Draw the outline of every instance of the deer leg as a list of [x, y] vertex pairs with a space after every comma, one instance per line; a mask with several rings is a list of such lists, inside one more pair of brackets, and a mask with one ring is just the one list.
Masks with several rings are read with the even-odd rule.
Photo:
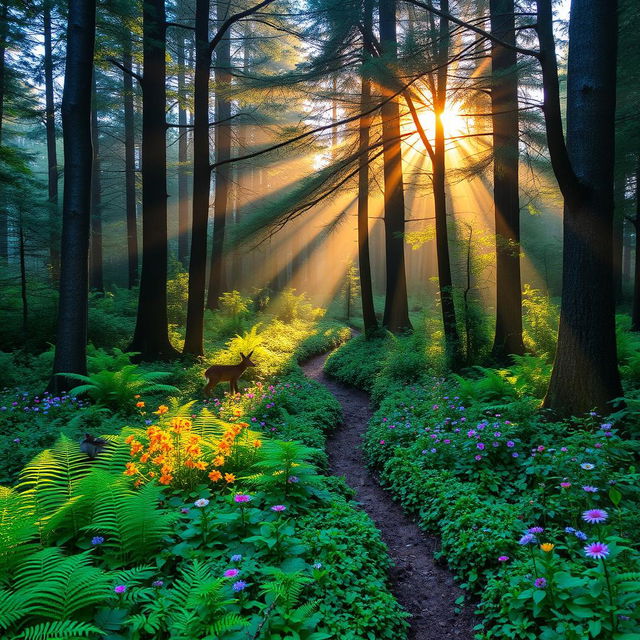
[[210, 397], [213, 393], [214, 389], [218, 382], [217, 378], [208, 378], [208, 383], [203, 389], [205, 396]]

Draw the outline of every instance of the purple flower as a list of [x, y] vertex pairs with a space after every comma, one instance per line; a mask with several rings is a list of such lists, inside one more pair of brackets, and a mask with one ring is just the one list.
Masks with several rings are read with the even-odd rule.
[[234, 592], [239, 592], [243, 590], [248, 586], [246, 582], [242, 581], [238, 581], [234, 583], [232, 587]]
[[519, 541], [520, 546], [521, 545], [525, 545], [529, 544], [534, 543], [536, 539], [534, 535], [529, 533], [521, 537]]
[[503, 555], [501, 556], [499, 556], [498, 559], [499, 562], [506, 562], [509, 560], [509, 556]]
[[480, 461], [482, 458], [483, 457], [479, 454], [475, 456], [475, 460]]
[[585, 541], [589, 538], [588, 537], [584, 532], [577, 530], [574, 533], [575, 537], [579, 539]]
[[157, 580], [152, 583], [152, 585], [153, 587], [158, 588], [162, 587], [164, 584], [165, 583], [161, 580]]
[[238, 575], [239, 574], [239, 570], [234, 568], [230, 568], [232, 569], [225, 570], [223, 575], [226, 577], [234, 577]]
[[582, 517], [583, 520], [591, 524], [598, 524], [604, 522], [608, 518], [608, 514], [605, 510], [599, 509], [591, 509], [583, 512]]
[[237, 503], [245, 503], [249, 502], [252, 498], [250, 495], [242, 494], [237, 494], [239, 495], [235, 495], [234, 500]]
[[532, 527], [528, 529], [528, 533], [533, 534], [539, 534], [544, 532], [544, 530], [542, 527], [536, 526], [537, 527]]
[[95, 546], [103, 544], [105, 539], [103, 539], [105, 538], [100, 536], [96, 536], [92, 538], [91, 543], [91, 544]]
[[286, 510], [286, 506], [284, 505], [273, 505], [271, 508], [272, 511], [277, 512], [282, 512]]
[[510, 448], [514, 447], [515, 446], [515, 442], [511, 440], [510, 440], [506, 442], [506, 446]]
[[233, 562], [240, 562], [242, 559], [242, 555], [238, 554], [235, 554], [231, 556], [230, 561]]
[[534, 582], [535, 587], [543, 589], [547, 586], [547, 581], [545, 578], [541, 577], [542, 578], [537, 578]]
[[560, 487], [564, 489], [570, 488], [572, 485], [572, 483], [570, 482], [564, 481], [560, 483]]
[[[299, 482], [299, 478], [297, 476], [293, 475], [292, 475], [288, 477], [288, 482], [291, 483], [297, 483]], [[384, 444], [384, 443], [382, 440], [381, 442]]]
[[598, 492], [598, 488], [593, 486], [587, 485], [586, 485], [581, 488], [586, 492], [590, 493], [594, 493]]
[[607, 557], [610, 552], [608, 547], [605, 543], [595, 542], [584, 547], [585, 555], [588, 557], [596, 559], [603, 559]]
[[118, 585], [114, 587], [114, 592], [118, 594], [122, 594], [126, 592], [127, 588], [127, 586], [125, 585]]

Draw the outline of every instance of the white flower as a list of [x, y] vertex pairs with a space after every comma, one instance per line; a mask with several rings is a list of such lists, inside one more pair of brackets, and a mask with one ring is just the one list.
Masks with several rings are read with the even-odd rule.
[[197, 499], [194, 503], [195, 506], [201, 508], [205, 507], [209, 504], [209, 500], [205, 498]]

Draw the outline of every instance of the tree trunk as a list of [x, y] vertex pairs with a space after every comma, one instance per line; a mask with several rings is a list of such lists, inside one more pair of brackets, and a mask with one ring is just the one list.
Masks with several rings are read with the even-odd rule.
[[125, 191], [127, 242], [128, 270], [128, 288], [130, 289], [136, 286], [138, 282], [138, 255], [137, 222], [136, 177], [135, 142], [135, 120], [133, 79], [131, 75], [133, 64], [130, 37], [125, 36], [124, 49], [124, 66], [130, 73], [123, 73], [124, 113], [125, 157]]
[[[493, 355], [499, 362], [506, 363], [512, 354], [522, 355], [524, 351], [522, 332], [522, 303], [520, 265], [519, 157], [518, 143], [519, 139], [517, 54], [514, 50], [492, 41], [491, 49], [492, 63], [492, 85], [491, 92], [494, 163], [493, 167], [496, 245], [496, 322]], [[490, 0], [491, 24], [491, 33], [502, 41], [516, 46], [514, 0]]]
[[636, 213], [634, 222], [635, 232], [635, 255], [634, 278], [633, 292], [632, 315], [632, 324], [631, 329], [634, 331], [640, 331], [640, 234], [639, 230], [640, 224], [640, 158], [639, 156], [636, 174], [636, 187], [635, 191], [636, 201]]
[[45, 89], [45, 119], [47, 146], [49, 218], [50, 224], [49, 247], [49, 256], [53, 281], [57, 282], [59, 277], [60, 253], [60, 241], [58, 211], [58, 175], [54, 96], [53, 65], [52, 40], [51, 0], [45, 0], [43, 7], [44, 41], [44, 67]]
[[99, 138], [97, 108], [96, 74], [94, 69], [93, 89], [92, 93], [93, 97], [92, 120], [92, 144], [93, 152], [92, 175], [91, 208], [91, 231], [90, 254], [90, 277], [89, 286], [92, 291], [104, 292], [103, 269], [102, 217], [101, 206], [101, 169], [99, 149]]
[[204, 353], [203, 340], [205, 299], [207, 243], [207, 234], [211, 175], [209, 153], [209, 85], [211, 57], [209, 47], [209, 19], [210, 5], [209, 0], [196, 0], [194, 100], [193, 173], [192, 208], [192, 234], [189, 265], [189, 279], [186, 330], [184, 353], [200, 356]]
[[95, 31], [96, 0], [69, 0], [66, 63], [62, 110], [64, 150], [64, 181], [61, 270], [56, 344], [52, 378], [48, 389], [56, 393], [74, 386], [76, 382], [57, 373], [71, 373], [86, 374], [86, 355], [88, 308], [88, 259], [90, 228], [91, 170], [92, 160], [91, 137], [91, 95]]
[[[5, 0], [2, 5], [2, 9], [0, 15], [0, 145], [2, 145], [3, 122], [4, 106], [5, 82], [5, 59], [8, 30], [8, 2]], [[6, 209], [6, 205], [3, 201], [0, 205], [0, 260], [8, 260], [8, 213]]]
[[[395, 98], [384, 103], [381, 109], [383, 145], [384, 173], [384, 213], [386, 264], [386, 293], [383, 325], [392, 332], [399, 333], [411, 329], [408, 307], [404, 249], [405, 208], [400, 127], [399, 100]], [[379, 8], [380, 16], [380, 44], [391, 65], [397, 60], [396, 12], [396, 0], [381, 0]], [[387, 76], [389, 80], [385, 89], [387, 95], [395, 92], [395, 82], [391, 80], [395, 75], [395, 69], [389, 69]]]
[[166, 174], [166, 70], [165, 66], [166, 46], [166, 18], [164, 0], [143, 0], [143, 42], [142, 175], [142, 220], [143, 224], [142, 243], [143, 250], [139, 300], [136, 327], [129, 351], [139, 352], [141, 360], [169, 359], [178, 355], [168, 339], [167, 300], [167, 203]]
[[[369, 173], [368, 168], [369, 156], [368, 152], [372, 114], [362, 115], [359, 124], [359, 162], [358, 185], [358, 259], [361, 295], [362, 310], [365, 335], [370, 335], [378, 329], [373, 296], [369, 244]], [[363, 68], [361, 74], [361, 113], [369, 111], [371, 99], [371, 81]], [[365, 33], [369, 34], [372, 30], [372, 0], [365, 0], [363, 21]]]
[[613, 264], [614, 290], [616, 303], [621, 303], [624, 297], [623, 286], [623, 268], [624, 234], [625, 198], [626, 177], [624, 167], [624, 162], [620, 162], [620, 166], [615, 166], [614, 189], [614, 219], [613, 242]]
[[[463, 363], [462, 347], [458, 330], [455, 307], [449, 245], [448, 234], [446, 191], [446, 161], [445, 134], [442, 116], [446, 106], [447, 96], [447, 70], [446, 63], [449, 51], [449, 21], [440, 17], [438, 52], [439, 67], [434, 98], [435, 130], [433, 170], [433, 186], [438, 274], [441, 306], [448, 364], [453, 370], [457, 370]], [[449, 5], [448, 0], [441, 0], [441, 9], [448, 13]]]
[[178, 73], [178, 120], [179, 128], [178, 151], [178, 259], [186, 268], [188, 264], [189, 244], [188, 234], [189, 230], [189, 205], [188, 178], [186, 168], [188, 159], [187, 150], [188, 133], [186, 128], [187, 122], [187, 112], [184, 102], [186, 97], [185, 68], [185, 38], [180, 28], [177, 57]]
[[[207, 307], [213, 309], [218, 308], [218, 299], [224, 290], [224, 245], [231, 166], [226, 164], [215, 168], [214, 222]], [[220, 123], [215, 128], [215, 162], [224, 162], [230, 158], [231, 148], [231, 125], [229, 121], [231, 114], [231, 103], [228, 97], [223, 94], [231, 85], [231, 43], [229, 31], [218, 44], [215, 53], [215, 79], [216, 85], [215, 120]], [[217, 0], [216, 13], [218, 28], [228, 16], [230, 7], [229, 0]]]
[[565, 415], [581, 415], [593, 409], [606, 413], [611, 409], [610, 401], [623, 395], [617, 365], [612, 259], [614, 135], [617, 27], [617, 2], [613, 0], [573, 0], [571, 9], [567, 87], [567, 137], [565, 146], [562, 134], [552, 18], [551, 0], [538, 0], [538, 30], [542, 54], [545, 120], [552, 163], [564, 200], [563, 288], [557, 349], [550, 384], [543, 406]]
[[27, 284], [27, 279], [25, 253], [24, 214], [22, 204], [19, 204], [19, 252], [20, 274], [21, 291], [22, 311], [22, 328], [25, 338], [28, 334], [28, 307]]

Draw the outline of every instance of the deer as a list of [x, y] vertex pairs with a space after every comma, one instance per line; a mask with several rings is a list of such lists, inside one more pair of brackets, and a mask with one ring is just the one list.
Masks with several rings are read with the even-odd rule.
[[209, 381], [203, 390], [206, 396], [212, 395], [214, 389], [217, 384], [222, 381], [229, 381], [231, 394], [235, 394], [239, 393], [238, 386], [238, 380], [247, 368], [257, 366], [251, 359], [253, 352], [252, 350], [247, 356], [240, 352], [241, 360], [238, 364], [230, 365], [214, 365], [208, 368], [205, 372], [205, 378]]

